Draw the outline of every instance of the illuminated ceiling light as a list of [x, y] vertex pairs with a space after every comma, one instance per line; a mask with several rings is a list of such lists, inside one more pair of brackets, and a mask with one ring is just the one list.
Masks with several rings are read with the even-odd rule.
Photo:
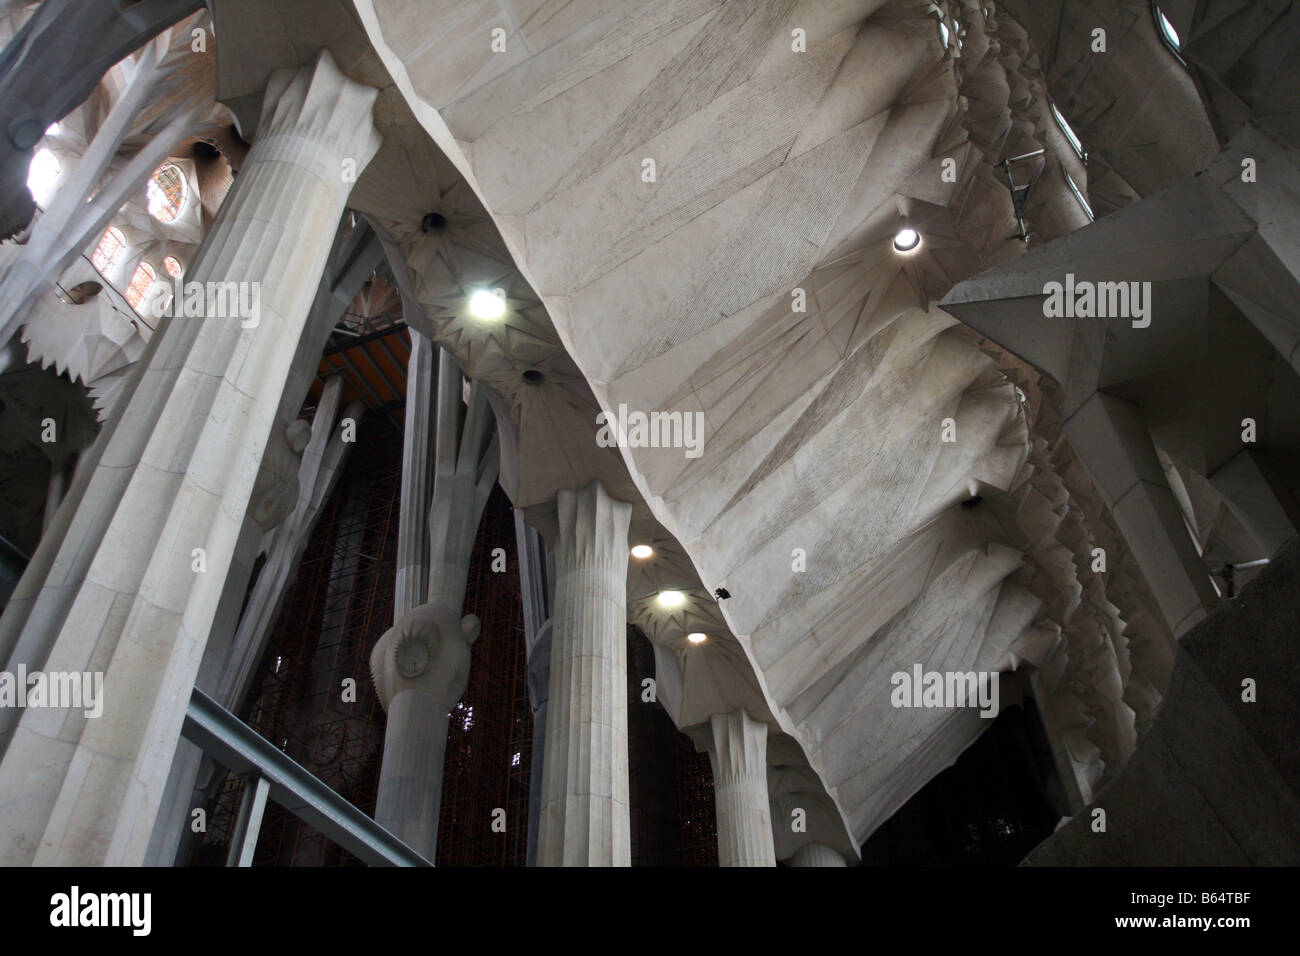
[[505, 313], [506, 309], [504, 294], [498, 294], [492, 290], [478, 289], [471, 295], [468, 306], [471, 315], [478, 319], [493, 320], [500, 318]]
[[904, 227], [898, 231], [893, 241], [894, 248], [901, 253], [906, 253], [914, 250], [919, 247], [921, 240], [920, 234], [915, 230], [909, 227]]
[[59, 135], [61, 129], [60, 124], [56, 121], [46, 128], [45, 136], [50, 136]]
[[686, 598], [682, 592], [673, 590], [665, 590], [658, 593], [658, 601], [663, 607], [674, 608], [682, 606], [685, 602]]
[[701, 644], [707, 640], [707, 635], [700, 632], [693, 632], [687, 635], [687, 640], [693, 644]]
[[632, 547], [630, 552], [632, 557], [643, 560], [652, 556], [654, 552], [651, 546], [643, 544], [639, 544]]

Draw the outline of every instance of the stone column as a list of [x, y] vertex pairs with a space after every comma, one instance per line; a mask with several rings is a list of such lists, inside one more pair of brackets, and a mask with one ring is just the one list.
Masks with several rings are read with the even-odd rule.
[[526, 676], [532, 716], [532, 740], [530, 764], [526, 866], [537, 866], [538, 828], [541, 802], [551, 650], [551, 580], [547, 572], [547, 556], [545, 546], [539, 533], [524, 521], [522, 508], [514, 512], [519, 575], [524, 616], [526, 652]]
[[[430, 443], [433, 425], [435, 368], [438, 361], [439, 347], [412, 327], [410, 353], [408, 361], [398, 539], [398, 549], [394, 604], [395, 620], [423, 602], [427, 594], [429, 547], [427, 525], [427, 512], [433, 477], [433, 466]], [[404, 308], [411, 308], [405, 299]]]
[[837, 851], [828, 846], [818, 843], [809, 843], [800, 848], [786, 863], [792, 867], [847, 867], [843, 856]]
[[323, 50], [310, 65], [271, 74], [254, 147], [191, 268], [187, 281], [235, 283], [247, 307], [237, 317], [170, 318], [144, 353], [142, 373], [99, 438], [101, 451], [88, 477], [73, 484], [77, 506], [61, 508], [44, 555], [39, 552], [0, 624], [0, 648], [13, 649], [9, 662], [51, 671], [103, 673], [103, 716], [87, 719], [79, 709], [28, 709], [4, 728], [9, 741], [0, 766], [0, 864], [134, 865], [143, 861], [187, 705], [295, 350], [351, 186], [341, 173], [346, 159], [363, 169], [380, 145], [371, 117], [377, 91], [346, 79]]
[[533, 721], [533, 743], [530, 762], [528, 817], [528, 838], [526, 848], [526, 866], [536, 866], [538, 859], [538, 845], [545, 751], [552, 642], [552, 623], [548, 619], [541, 627], [527, 659], [526, 676]]
[[775, 852], [767, 778], [767, 724], [752, 720], [743, 709], [726, 714], [715, 714], [710, 717], [711, 740], [708, 750], [714, 777], [719, 859], [719, 865], [725, 867], [752, 866], [775, 866]]
[[[483, 510], [499, 473], [499, 448], [485, 386], [476, 382], [471, 386], [468, 407], [461, 425], [461, 373], [448, 352], [440, 350], [437, 380], [437, 429], [434, 442], [433, 487], [426, 524], [421, 521], [420, 486], [427, 483], [428, 463], [409, 458], [404, 462], [402, 526], [398, 541], [405, 545], [398, 580], [401, 590], [395, 624], [377, 642], [370, 659], [376, 689], [387, 712], [384, 751], [374, 819], [431, 861], [435, 856], [448, 716], [467, 686], [472, 647], [481, 626], [475, 615], [461, 616], [474, 542]], [[420, 568], [410, 558], [411, 543], [427, 538], [430, 548], [423, 604], [412, 588], [420, 577], [401, 573]], [[408, 431], [419, 419], [428, 422], [428, 411], [409, 410], [406, 454], [422, 458], [421, 443]], [[412, 366], [419, 372], [417, 352], [412, 352]]]
[[630, 866], [630, 840], [627, 743], [626, 612], [627, 537], [632, 506], [610, 498], [598, 481], [580, 489], [563, 489], [557, 494], [558, 534], [549, 693], [538, 842], [538, 866]]
[[473, 614], [460, 618], [458, 610], [426, 603], [406, 613], [378, 642], [370, 660], [376, 688], [387, 713], [385, 740], [374, 819], [430, 861], [435, 855], [449, 714], [468, 682], [472, 643], [477, 639], [481, 623]]

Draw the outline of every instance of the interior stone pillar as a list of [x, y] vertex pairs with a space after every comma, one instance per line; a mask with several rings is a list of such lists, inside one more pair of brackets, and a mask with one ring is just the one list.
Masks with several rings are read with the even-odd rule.
[[845, 859], [839, 852], [828, 846], [818, 843], [808, 843], [803, 846], [786, 862], [788, 866], [797, 867], [847, 867]]
[[552, 641], [552, 628], [549, 619], [542, 627], [527, 659], [526, 676], [533, 721], [533, 744], [530, 761], [528, 820], [528, 838], [526, 848], [526, 866], [536, 866], [538, 859], [538, 837], [545, 761], [545, 750]]
[[[427, 593], [429, 548], [427, 525], [427, 510], [433, 478], [433, 464], [429, 446], [433, 427], [435, 370], [439, 348], [416, 329], [410, 329], [411, 345], [408, 363], [398, 540], [398, 552], [393, 615], [396, 619], [423, 602]], [[404, 299], [404, 307], [410, 307]]]
[[79, 497], [67, 523], [56, 522], [50, 560], [34, 561], [20, 604], [0, 622], [0, 644], [12, 637], [10, 661], [49, 671], [103, 673], [103, 715], [86, 719], [78, 709], [23, 710], [0, 764], [0, 864], [135, 865], [144, 859], [187, 705], [295, 350], [353, 179], [342, 175], [345, 159], [364, 169], [379, 147], [371, 113], [378, 91], [347, 80], [323, 50], [312, 63], [270, 76], [254, 148], [193, 263], [187, 281], [237, 283], [258, 306], [256, 315], [169, 320], [145, 351], [141, 376], [101, 436], [102, 453], [87, 480], [71, 489]]
[[526, 866], [537, 866], [538, 832], [542, 790], [551, 652], [551, 580], [547, 572], [547, 557], [545, 545], [536, 529], [525, 523], [521, 508], [514, 513], [519, 575], [523, 608], [526, 650], [526, 677], [533, 723], [533, 745], [531, 749], [530, 764]]
[[[499, 448], [485, 386], [473, 382], [464, 419], [461, 424], [462, 375], [448, 351], [439, 350], [432, 497], [425, 523], [421, 501], [429, 470], [424, 444], [408, 430], [420, 421], [429, 422], [428, 408], [409, 411], [403, 482], [404, 515], [400, 534], [399, 593], [395, 624], [378, 641], [369, 660], [376, 688], [387, 713], [384, 750], [374, 819], [432, 862], [435, 856], [448, 716], [467, 686], [472, 647], [481, 626], [474, 614], [461, 617], [473, 548], [481, 516], [499, 473]], [[410, 560], [410, 547], [427, 538], [430, 558], [424, 568]], [[412, 366], [418, 383], [428, 372], [420, 369], [422, 347], [413, 343]], [[418, 594], [411, 589], [417, 583], [428, 590]], [[417, 575], [402, 575], [402, 568], [419, 571]]]
[[742, 709], [726, 714], [713, 714], [710, 719], [711, 740], [708, 748], [714, 779], [719, 859], [719, 865], [725, 867], [752, 866], [776, 866], [767, 778], [767, 724], [753, 719]]
[[555, 551], [556, 580], [541, 807], [539, 817], [538, 864], [542, 866], [630, 866], [630, 841], [627, 740], [626, 633], [626, 582], [631, 505], [610, 498], [598, 481], [581, 488], [561, 490], [557, 495], [558, 539]]

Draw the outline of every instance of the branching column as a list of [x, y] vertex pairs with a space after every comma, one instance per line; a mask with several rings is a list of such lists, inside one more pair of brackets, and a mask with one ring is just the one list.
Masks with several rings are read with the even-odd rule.
[[711, 740], [709, 751], [714, 779], [719, 859], [719, 866], [775, 866], [775, 852], [767, 778], [767, 724], [751, 719], [743, 709], [726, 714], [713, 714], [710, 720]]
[[558, 541], [555, 553], [556, 585], [537, 863], [542, 866], [630, 866], [630, 837], [628, 789], [626, 653], [626, 581], [631, 505], [610, 498], [598, 481], [579, 489], [566, 489], [557, 493]]
[[28, 709], [2, 727], [8, 743], [0, 767], [0, 864], [133, 865], [143, 861], [187, 705], [293, 357], [353, 179], [342, 171], [365, 168], [379, 147], [371, 113], [378, 91], [349, 81], [323, 51], [310, 65], [271, 74], [254, 147], [186, 279], [244, 286], [258, 314], [168, 320], [146, 353], [140, 376], [98, 442], [97, 458], [69, 491], [77, 507], [63, 507], [45, 537], [0, 624], [0, 648], [12, 663], [50, 671], [103, 673], [103, 716], [86, 719], [80, 710]]
[[[421, 430], [429, 424], [431, 345], [414, 337], [410, 373], [414, 388], [408, 410], [404, 468], [396, 622], [377, 642], [370, 661], [376, 689], [388, 716], [374, 819], [431, 861], [435, 853], [449, 712], [464, 692], [468, 679], [472, 645], [481, 627], [475, 615], [461, 617], [474, 542], [483, 510], [499, 473], [499, 443], [493, 431], [493, 418], [484, 385], [472, 384], [467, 410], [461, 424], [461, 374], [448, 352], [439, 349], [432, 495], [425, 534], [422, 505], [428, 472]], [[412, 549], [426, 537], [430, 547], [427, 568], [415, 560]]]

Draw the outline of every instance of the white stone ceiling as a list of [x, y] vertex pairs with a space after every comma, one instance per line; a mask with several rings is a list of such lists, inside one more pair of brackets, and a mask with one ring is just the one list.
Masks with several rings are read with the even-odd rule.
[[[1090, 787], [1131, 752], [1134, 712], [1151, 704], [1142, 672], [1130, 665], [1114, 601], [1141, 610], [1140, 585], [1117, 570], [1123, 597], [1075, 568], [1100, 518], [1065, 451], [1033, 432], [1042, 395], [1036, 378], [933, 306], [955, 283], [1023, 252], [1000, 159], [1050, 148], [1015, 167], [1017, 182], [1030, 181], [1031, 246], [1086, 223], [1062, 173], [1085, 179], [1048, 112], [1037, 58], [1024, 30], [990, 3], [942, 3], [952, 42], [944, 49], [934, 5], [923, 0], [590, 2], [421, 2], [384, 0], [267, 6], [233, 0], [218, 5], [219, 91], [249, 135], [257, 93], [272, 68], [304, 62], [323, 44], [354, 79], [381, 87], [376, 113], [385, 143], [351, 200], [389, 239], [413, 326], [435, 337], [502, 396], [503, 484], [543, 531], [553, 491], [595, 479], [636, 506], [631, 537], [655, 544], [656, 558], [629, 571], [629, 614], [654, 640], [662, 700], [684, 730], [737, 705], [770, 722], [774, 809], [807, 806], [830, 842], [851, 851], [987, 726], [969, 715], [890, 707], [891, 672], [910, 668], [1007, 670], [1026, 660], [1040, 668], [1053, 699], [1044, 706]], [[698, 459], [678, 449], [597, 447], [595, 413], [618, 408], [704, 414], [706, 442]], [[479, 325], [463, 311], [468, 291], [502, 287], [511, 310], [499, 327]], [[925, 237], [917, 252], [900, 257], [891, 242], [904, 219]], [[668, 614], [651, 598], [666, 585], [686, 590], [687, 606]], [[715, 635], [706, 645], [687, 646], [684, 633], [699, 628]], [[445, 217], [445, 230], [420, 230], [428, 212]], [[798, 849], [778, 826], [778, 856]], [[805, 31], [806, 53], [791, 50], [793, 30]], [[955, 443], [940, 440], [946, 418], [956, 427]], [[803, 289], [807, 311], [792, 310], [794, 289]], [[491, 49], [499, 27], [506, 52]]]
[[[1040, 146], [1037, 105], [1021, 70], [1023, 33], [1009, 24], [1005, 49], [975, 4], [947, 4], [964, 29], [962, 58], [942, 46], [932, 5], [925, 2], [577, 4], [426, 4], [376, 0], [357, 4], [372, 40], [423, 121], [473, 183], [603, 409], [703, 411], [708, 439], [698, 460], [664, 448], [622, 450], [641, 495], [709, 583], [732, 592], [720, 608], [760, 673], [785, 725], [801, 740], [861, 839], [966, 746], [981, 727], [924, 711], [895, 711], [888, 702], [890, 672], [921, 662], [928, 668], [1009, 667], [1011, 646], [1034, 621], [1040, 602], [1010, 579], [1022, 566], [1019, 549], [989, 543], [960, 505], [976, 488], [1009, 491], [1027, 457], [1026, 424], [1012, 385], [946, 314], [929, 309], [955, 282], [1021, 251], [1007, 190], [991, 164]], [[925, 236], [921, 251], [904, 258], [891, 247], [902, 215]], [[958, 442], [939, 441], [944, 418], [955, 419]], [[492, 28], [505, 30], [506, 53], [490, 52]], [[807, 53], [790, 49], [795, 28], [807, 31]], [[806, 291], [807, 312], [791, 311], [795, 288]], [[807, 554], [807, 571], [793, 571], [795, 548]], [[641, 180], [646, 158], [655, 161], [655, 182]], [[943, 159], [958, 173], [945, 183]]]

